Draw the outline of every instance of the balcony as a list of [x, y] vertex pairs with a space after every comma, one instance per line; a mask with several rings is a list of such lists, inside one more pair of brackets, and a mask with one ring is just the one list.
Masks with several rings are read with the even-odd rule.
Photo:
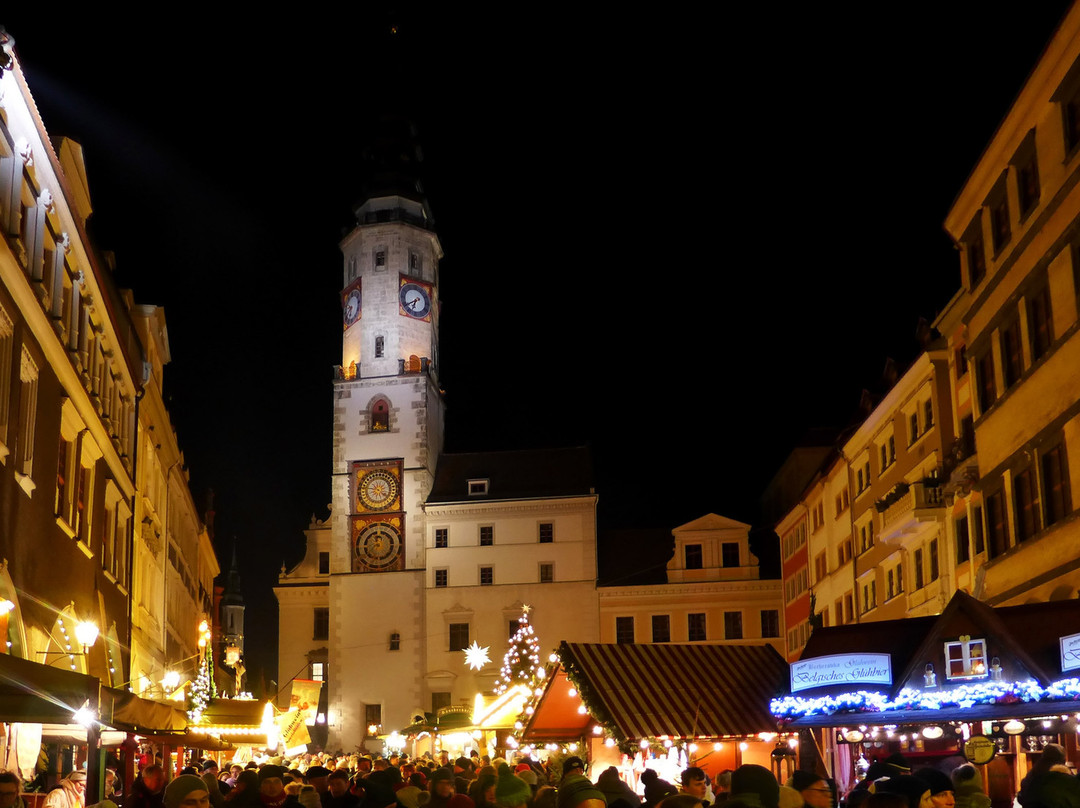
[[977, 457], [974, 432], [966, 428], [946, 452], [943, 460], [941, 477], [944, 481], [945, 489], [948, 493], [967, 495], [979, 478]]
[[927, 535], [936, 531], [939, 525], [945, 521], [945, 488], [936, 481], [921, 481], [912, 484], [900, 483], [874, 505], [882, 517], [881, 540], [889, 543], [902, 544], [912, 540], [920, 540]]

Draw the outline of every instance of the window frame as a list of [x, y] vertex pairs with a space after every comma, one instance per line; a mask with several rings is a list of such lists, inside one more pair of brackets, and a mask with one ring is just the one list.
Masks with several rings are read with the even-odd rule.
[[687, 614], [687, 634], [689, 642], [706, 642], [708, 635], [706, 613], [695, 612]]
[[655, 614], [651, 616], [651, 643], [667, 643], [671, 642], [671, 618], [670, 614]]
[[620, 644], [633, 644], [635, 641], [635, 618], [632, 616], [615, 616], [615, 643]]
[[471, 624], [468, 622], [452, 622], [448, 624], [448, 651], [453, 652], [466, 650], [470, 644]]

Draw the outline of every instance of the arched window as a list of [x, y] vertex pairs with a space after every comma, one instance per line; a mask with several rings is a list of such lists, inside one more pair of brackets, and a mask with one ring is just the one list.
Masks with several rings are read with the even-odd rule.
[[370, 431], [375, 432], [388, 431], [389, 427], [389, 405], [386, 399], [380, 398], [373, 403], [371, 408]]
[[421, 361], [419, 357], [411, 354], [406, 364], [406, 371], [410, 373], [419, 373], [421, 370]]

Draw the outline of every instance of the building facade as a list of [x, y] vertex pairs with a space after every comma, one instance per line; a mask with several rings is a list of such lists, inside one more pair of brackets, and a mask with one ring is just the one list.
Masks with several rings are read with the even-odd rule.
[[[343, 353], [334, 384], [332, 509], [328, 523], [311, 525], [305, 559], [282, 574], [275, 589], [280, 605], [280, 677], [321, 678], [326, 684], [329, 745], [353, 748], [411, 723], [415, 715], [471, 704], [476, 693], [492, 691], [513, 623], [527, 604], [538, 636], [553, 647], [563, 640], [597, 640], [595, 501], [587, 452], [580, 450], [443, 455], [443, 396], [438, 377], [439, 267], [442, 251], [427, 203], [416, 181], [402, 182], [397, 170], [381, 174], [356, 210], [357, 227], [343, 239]], [[474, 643], [489, 649], [492, 663], [477, 671], [466, 666], [463, 650]]]
[[760, 580], [757, 558], [749, 550], [749, 525], [714, 514], [709, 514], [672, 530], [675, 541], [674, 553], [667, 565], [667, 584], [601, 587], [599, 591], [600, 623], [600, 641], [606, 643], [651, 643], [770, 644], [783, 655], [783, 609], [780, 580]]

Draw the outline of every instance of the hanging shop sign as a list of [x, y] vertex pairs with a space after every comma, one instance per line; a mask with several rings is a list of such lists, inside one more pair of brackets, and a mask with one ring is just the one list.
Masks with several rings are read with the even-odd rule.
[[791, 692], [833, 685], [859, 683], [892, 685], [891, 655], [878, 653], [861, 653], [859, 654], [842, 654], [812, 658], [791, 663]]
[[984, 765], [995, 757], [997, 750], [997, 746], [991, 738], [981, 735], [976, 735], [967, 740], [964, 744], [963, 748], [963, 752], [965, 759], [972, 763], [979, 765]]
[[1063, 672], [1069, 670], [1080, 669], [1080, 633], [1066, 636], [1060, 638], [1061, 664], [1061, 668]]

